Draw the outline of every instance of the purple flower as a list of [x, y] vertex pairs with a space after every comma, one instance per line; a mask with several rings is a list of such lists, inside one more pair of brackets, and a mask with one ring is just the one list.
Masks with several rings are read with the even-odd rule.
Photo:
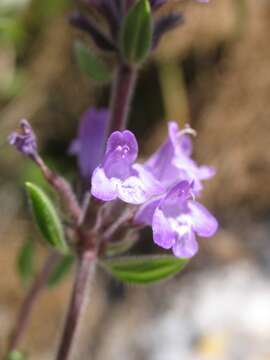
[[72, 142], [69, 150], [70, 154], [78, 156], [78, 161], [80, 172], [83, 178], [89, 179], [89, 177], [97, 166], [101, 161], [105, 146], [105, 135], [109, 112], [105, 109], [98, 110], [94, 108], [91, 108], [84, 113], [81, 118], [78, 134], [77, 138]]
[[23, 118], [20, 122], [20, 131], [14, 132], [13, 132], [8, 136], [8, 140], [9, 144], [15, 146], [17, 150], [25, 155], [34, 159], [36, 158], [37, 154], [37, 144], [36, 137], [31, 126], [27, 120]]
[[118, 131], [112, 133], [108, 139], [106, 151], [102, 164], [98, 167], [95, 170], [92, 177], [92, 185], [91, 192], [95, 197], [104, 201], [110, 201], [118, 198], [127, 203], [134, 204], [142, 204], [154, 196], [163, 193], [164, 189], [158, 181], [142, 166], [136, 163], [134, 164], [138, 154], [138, 145], [135, 137], [130, 131], [126, 130], [122, 132]]
[[198, 250], [198, 244], [196, 240], [196, 234], [202, 237], [210, 237], [214, 235], [218, 227], [218, 223], [212, 214], [202, 205], [193, 199], [193, 185], [186, 181], [181, 181], [170, 190], [166, 196], [159, 200], [151, 202], [142, 209], [137, 215], [135, 219], [137, 223], [145, 223], [152, 225], [154, 242], [159, 246], [165, 249], [172, 249], [175, 256], [182, 258], [189, 258], [195, 255]]
[[202, 190], [202, 184], [201, 180], [209, 179], [215, 174], [215, 170], [211, 167], [205, 166], [198, 166], [196, 162], [191, 159], [192, 151], [192, 143], [189, 134], [193, 130], [187, 127], [184, 130], [180, 131], [176, 122], [169, 122], [168, 127], [168, 131], [169, 135], [167, 140], [150, 158], [145, 164], [145, 168], [149, 171], [168, 189], [183, 179], [193, 183], [193, 191], [197, 194]]

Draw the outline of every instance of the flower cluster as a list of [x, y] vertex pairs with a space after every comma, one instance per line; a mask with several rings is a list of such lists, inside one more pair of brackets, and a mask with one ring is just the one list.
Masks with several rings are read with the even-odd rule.
[[[214, 168], [207, 166], [199, 166], [192, 158], [192, 146], [191, 135], [195, 131], [188, 127], [180, 131], [176, 122], [168, 122], [168, 138], [150, 158], [142, 164], [136, 162], [138, 155], [138, 143], [133, 133], [128, 130], [113, 132], [108, 139], [104, 156], [103, 151], [105, 144], [105, 131], [109, 115], [107, 110], [90, 109], [83, 114], [79, 128], [78, 137], [71, 143], [70, 152], [77, 156], [81, 175], [83, 179], [88, 179], [87, 183], [91, 188], [91, 192], [94, 197], [103, 201], [108, 202], [118, 199], [127, 204], [133, 205], [134, 212], [133, 223], [141, 225], [152, 225], [154, 243], [165, 249], [172, 249], [175, 256], [185, 258], [193, 257], [198, 250], [196, 235], [203, 237], [210, 237], [216, 232], [218, 225], [216, 220], [205, 207], [194, 199], [200, 195], [203, 188], [202, 181], [211, 178], [215, 173]], [[25, 119], [20, 122], [21, 132], [13, 132], [9, 137], [9, 143], [13, 145], [21, 152], [35, 161], [37, 156], [37, 150], [36, 137], [30, 125]]]
[[135, 136], [128, 130], [121, 132], [117, 131], [111, 134], [108, 140], [105, 155], [102, 162], [93, 173], [91, 191], [92, 195], [103, 201], [111, 201], [118, 198], [128, 204], [139, 205], [134, 219], [134, 223], [152, 226], [154, 243], [165, 249], [172, 249], [175, 256], [186, 258], [194, 256], [198, 250], [198, 246], [195, 235], [210, 237], [216, 232], [218, 225], [216, 220], [205, 207], [195, 200], [203, 188], [202, 181], [213, 176], [215, 172], [213, 168], [206, 166], [200, 166], [191, 158], [192, 152], [192, 143], [189, 134], [193, 131], [188, 127], [180, 132], [176, 122], [169, 122], [169, 139], [143, 164], [135, 163], [138, 153], [138, 145]]

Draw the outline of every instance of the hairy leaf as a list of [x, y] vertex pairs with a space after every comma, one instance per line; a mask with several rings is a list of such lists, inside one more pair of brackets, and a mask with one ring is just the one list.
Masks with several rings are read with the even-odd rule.
[[126, 257], [109, 260], [102, 261], [102, 265], [115, 277], [123, 282], [139, 284], [146, 284], [156, 282], [163, 279], [170, 277], [175, 274], [182, 270], [189, 260], [190, 259], [181, 259], [171, 256], [161, 256], [158, 255], [154, 256]]
[[33, 184], [28, 182], [26, 183], [26, 187], [32, 210], [33, 215], [37, 225], [46, 242], [52, 247], [61, 252], [65, 253], [69, 250], [65, 240], [63, 228], [60, 220], [54, 206], [52, 202], [42, 189], [37, 186]]

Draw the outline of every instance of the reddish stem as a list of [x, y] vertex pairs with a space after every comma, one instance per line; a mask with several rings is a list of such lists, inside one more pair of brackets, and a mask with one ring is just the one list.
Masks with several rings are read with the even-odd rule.
[[114, 131], [126, 129], [129, 110], [130, 104], [132, 97], [136, 81], [137, 73], [136, 69], [126, 64], [120, 63], [117, 68], [115, 78], [112, 89], [110, 112], [111, 110], [109, 125], [107, 131], [107, 137]]
[[14, 331], [11, 335], [8, 348], [8, 353], [12, 351], [17, 350], [16, 349], [21, 338], [27, 325], [33, 306], [41, 292], [47, 282], [52, 270], [56, 264], [59, 259], [60, 255], [57, 253], [51, 253], [47, 258], [44, 264], [42, 269], [36, 277], [23, 302], [20, 308], [17, 319]]
[[65, 323], [64, 330], [59, 349], [57, 355], [56, 360], [66, 360], [70, 358], [73, 347], [76, 339], [76, 335], [78, 331], [78, 326], [84, 310], [87, 300], [89, 296], [89, 286], [94, 273], [95, 265], [95, 260], [96, 256], [93, 250], [86, 250], [88, 249], [82, 251], [78, 258], [78, 264], [70, 303]]
[[69, 183], [62, 177], [55, 173], [49, 168], [47, 166], [44, 162], [41, 157], [37, 156], [35, 159], [36, 164], [38, 165], [42, 172], [45, 178], [58, 193], [66, 208], [69, 213], [77, 225], [80, 222], [82, 214], [81, 208], [73, 191]]

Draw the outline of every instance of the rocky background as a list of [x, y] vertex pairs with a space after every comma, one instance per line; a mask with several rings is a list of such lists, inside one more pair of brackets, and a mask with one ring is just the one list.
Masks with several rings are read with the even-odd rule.
[[[217, 169], [217, 176], [207, 184], [203, 200], [216, 215], [221, 224], [219, 233], [213, 239], [200, 241], [201, 251], [184, 272], [174, 279], [149, 287], [125, 287], [111, 280], [101, 270], [95, 280], [92, 297], [81, 334], [81, 342], [76, 352], [78, 360], [224, 360], [262, 360], [270, 358], [270, 224], [269, 220], [270, 200], [270, 47], [269, 43], [270, 23], [270, 0], [213, 0], [207, 5], [182, 3], [187, 23], [164, 38], [160, 47], [141, 74], [136, 92], [130, 125], [139, 137], [143, 151], [143, 156], [147, 156], [165, 137], [166, 120], [175, 119], [182, 123], [189, 121], [198, 133], [195, 143], [195, 155], [199, 162], [213, 164]], [[6, 145], [5, 138], [21, 117], [27, 117], [37, 130], [44, 155], [47, 159], [55, 158], [55, 165], [76, 184], [76, 163], [65, 154], [70, 141], [75, 133], [79, 115], [91, 104], [105, 105], [108, 98], [109, 89], [98, 87], [83, 76], [76, 67], [72, 53], [73, 40], [81, 36], [69, 27], [66, 20], [71, 7], [61, 4], [57, 7], [42, 7], [37, 0], [16, 7], [13, 17], [23, 34], [15, 36], [0, 29], [0, 240], [0, 355], [3, 350], [25, 290], [21, 284], [15, 269], [16, 257], [22, 242], [29, 233], [34, 237], [39, 237], [30, 220], [22, 187], [23, 181], [32, 173], [28, 163]], [[71, 283], [71, 275], [57, 288], [42, 292], [35, 308], [21, 347], [29, 352], [29, 359], [53, 359], [69, 296]], [[43, 260], [45, 251], [38, 243], [37, 262]], [[145, 233], [145, 246], [149, 246], [152, 239]], [[6, 17], [6, 7], [1, 10]], [[2, 20], [0, 4], [0, 26]]]

